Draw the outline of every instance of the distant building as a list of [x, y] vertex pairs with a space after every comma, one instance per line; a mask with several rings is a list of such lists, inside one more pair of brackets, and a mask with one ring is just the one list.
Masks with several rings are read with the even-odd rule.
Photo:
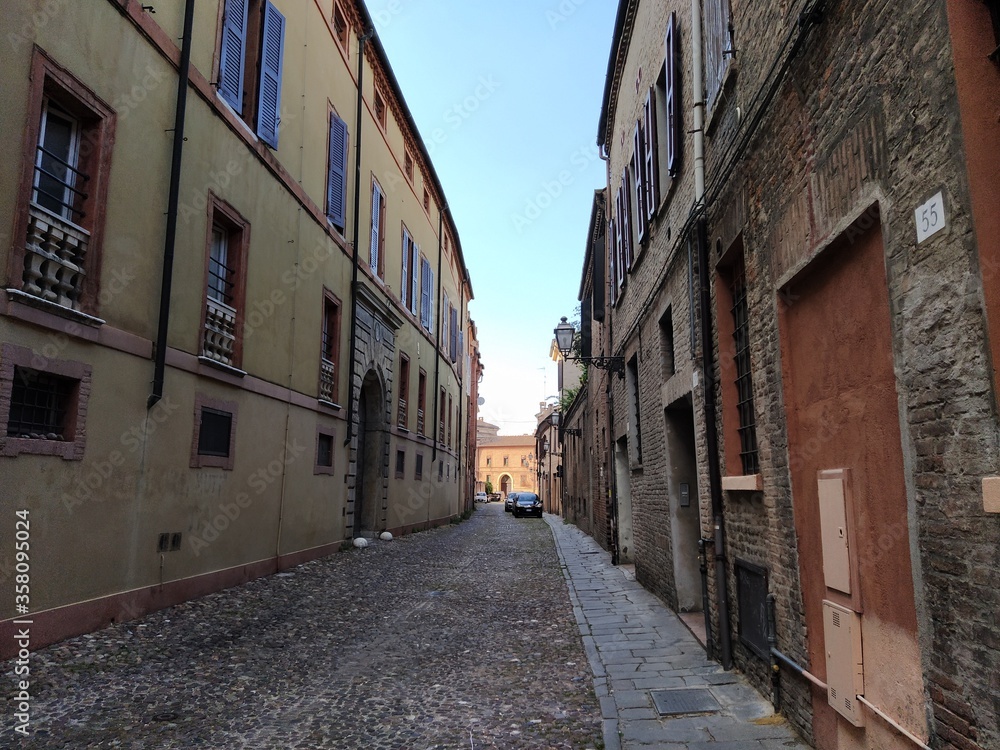
[[515, 436], [498, 436], [481, 439], [478, 444], [477, 475], [484, 486], [491, 485], [493, 492], [498, 492], [505, 496], [511, 491], [528, 491], [537, 492], [537, 463], [535, 439], [533, 435], [519, 435]]

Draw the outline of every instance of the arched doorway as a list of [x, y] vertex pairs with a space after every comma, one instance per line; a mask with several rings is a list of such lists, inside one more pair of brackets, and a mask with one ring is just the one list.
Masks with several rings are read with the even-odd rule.
[[505, 496], [512, 490], [511, 477], [510, 475], [505, 474], [500, 477], [500, 491], [503, 496]]
[[385, 404], [381, 382], [374, 371], [368, 371], [359, 393], [357, 409], [357, 440], [355, 473], [353, 537], [372, 536], [384, 527], [384, 516], [383, 501], [385, 493], [385, 473], [384, 469], [386, 450]]

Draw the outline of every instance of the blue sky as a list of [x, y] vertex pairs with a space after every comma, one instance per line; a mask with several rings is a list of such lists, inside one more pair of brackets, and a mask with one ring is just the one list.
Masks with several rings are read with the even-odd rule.
[[501, 434], [533, 433], [540, 400], [557, 393], [556, 368], [549, 355], [553, 329], [563, 315], [574, 317], [593, 192], [605, 183], [605, 165], [596, 152], [596, 132], [617, 3], [609, 0], [367, 0], [370, 14], [442, 183], [459, 232], [475, 296], [470, 308], [478, 330], [485, 371], [480, 416], [501, 427]]

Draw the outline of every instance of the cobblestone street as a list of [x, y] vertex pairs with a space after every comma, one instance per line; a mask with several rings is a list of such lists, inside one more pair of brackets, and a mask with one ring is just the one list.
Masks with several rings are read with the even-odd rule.
[[[32, 738], [20, 743], [10, 729], [10, 712], [0, 745], [39, 748], [323, 748], [364, 749], [491, 748], [602, 748], [602, 715], [550, 528], [544, 520], [515, 520], [497, 503], [479, 507], [469, 521], [340, 554], [36, 652], [32, 656]], [[14, 678], [9, 662], [4, 669], [8, 692]]]

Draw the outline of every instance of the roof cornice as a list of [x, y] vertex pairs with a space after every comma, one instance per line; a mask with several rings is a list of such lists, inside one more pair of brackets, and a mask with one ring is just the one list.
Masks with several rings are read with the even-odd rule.
[[621, 84], [622, 70], [630, 43], [637, 11], [638, 0], [619, 0], [606, 77], [597, 137], [597, 143], [600, 149], [604, 150], [605, 145], [611, 142], [614, 125], [614, 112]]

